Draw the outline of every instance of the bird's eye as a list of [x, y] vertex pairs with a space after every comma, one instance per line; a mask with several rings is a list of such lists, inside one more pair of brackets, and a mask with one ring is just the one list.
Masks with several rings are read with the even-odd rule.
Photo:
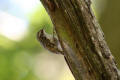
[[37, 34], [38, 38], [39, 37], [44, 33], [44, 30], [42, 28]]

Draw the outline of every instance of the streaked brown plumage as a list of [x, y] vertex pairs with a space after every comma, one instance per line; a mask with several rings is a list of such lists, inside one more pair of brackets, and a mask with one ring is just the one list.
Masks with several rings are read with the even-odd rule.
[[63, 51], [58, 47], [59, 43], [60, 42], [56, 39], [58, 38], [52, 37], [54, 36], [47, 34], [42, 28], [37, 34], [37, 38], [39, 42], [43, 45], [44, 48], [54, 53], [59, 54], [63, 54]]

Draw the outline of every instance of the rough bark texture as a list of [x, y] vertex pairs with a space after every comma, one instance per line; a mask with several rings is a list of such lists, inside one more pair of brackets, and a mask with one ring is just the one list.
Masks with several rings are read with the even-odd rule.
[[65, 52], [64, 56], [65, 56], [66, 61], [70, 68], [70, 69], [74, 76], [76, 80], [120, 80], [120, 77], [119, 77], [117, 68], [113, 57], [104, 39], [104, 35], [98, 23], [97, 22], [95, 17], [92, 12], [90, 8], [90, 1], [88, 0], [46, 0], [41, 0], [41, 1], [46, 9], [46, 10], [50, 16], [55, 28], [57, 34], [62, 47]]

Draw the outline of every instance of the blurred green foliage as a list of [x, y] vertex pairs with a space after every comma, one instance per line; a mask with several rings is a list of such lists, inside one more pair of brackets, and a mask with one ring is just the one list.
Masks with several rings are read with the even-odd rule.
[[39, 30], [43, 28], [49, 33], [52, 33], [52, 24], [49, 17], [48, 16], [43, 7], [39, 6], [33, 13], [28, 16], [30, 16], [29, 21], [30, 19], [29, 23], [30, 22], [27, 33], [22, 40], [18, 41], [13, 41], [1, 35], [0, 36], [0, 80], [42, 80], [36, 76], [33, 70], [34, 64], [34, 60], [33, 60], [35, 55], [41, 51], [42, 51], [42, 49], [39, 43], [36, 38], [36, 34], [38, 31]]
[[101, 15], [100, 19], [99, 20], [101, 26], [104, 32], [106, 41], [107, 41], [108, 45], [109, 46], [111, 51], [114, 56], [116, 61], [117, 61], [118, 68], [120, 68], [120, 4], [119, 6], [120, 0], [114, 0], [116, 1], [112, 0], [107, 0], [107, 4], [105, 9]]

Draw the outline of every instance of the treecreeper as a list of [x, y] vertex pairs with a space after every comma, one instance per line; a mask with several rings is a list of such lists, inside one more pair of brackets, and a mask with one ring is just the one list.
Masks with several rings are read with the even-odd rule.
[[37, 38], [38, 40], [44, 48], [53, 53], [60, 54], [64, 54], [64, 53], [57, 38], [58, 37], [52, 36], [55, 34], [51, 35], [46, 33], [44, 29], [41, 29], [37, 34]]

